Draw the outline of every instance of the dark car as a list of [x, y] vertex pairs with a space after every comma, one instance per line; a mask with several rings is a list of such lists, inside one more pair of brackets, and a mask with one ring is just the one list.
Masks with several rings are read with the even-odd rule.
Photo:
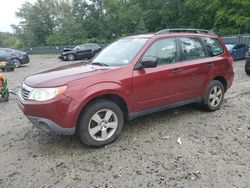
[[247, 75], [250, 75], [250, 44], [248, 47], [248, 51], [246, 55], [246, 62], [245, 67], [245, 71]]
[[26, 77], [21, 86], [18, 95], [20, 106], [23, 112], [34, 125], [43, 130], [69, 135], [77, 133], [83, 143], [90, 146], [100, 147], [113, 142], [122, 131], [125, 120], [130, 120], [140, 116], [192, 103], [201, 103], [210, 111], [219, 110], [223, 102], [225, 92], [231, 87], [234, 76], [232, 63], [233, 59], [220, 38], [213, 34], [169, 32], [165, 30], [154, 34], [145, 34], [129, 36], [119, 39], [104, 49], [89, 63], [84, 64], [63, 66]]
[[73, 49], [69, 48], [66, 48], [62, 50], [64, 51], [60, 54], [59, 59], [66, 61], [66, 60], [71, 61], [83, 59], [90, 59], [94, 57], [97, 53], [101, 51], [102, 48], [97, 44], [92, 43], [88, 43], [86, 44], [78, 45], [74, 48]]
[[235, 61], [238, 60], [245, 59], [246, 53], [248, 49], [247, 45], [238, 43], [227, 43], [225, 44], [228, 50], [232, 56]]
[[22, 64], [26, 64], [29, 63], [30, 60], [28, 54], [25, 52], [13, 49], [7, 48], [0, 48], [0, 61], [6, 61], [12, 64], [17, 68], [21, 66]]

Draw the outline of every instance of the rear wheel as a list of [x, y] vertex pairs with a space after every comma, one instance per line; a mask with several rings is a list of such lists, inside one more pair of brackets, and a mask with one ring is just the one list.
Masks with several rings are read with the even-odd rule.
[[119, 136], [122, 130], [124, 122], [124, 119], [122, 111], [119, 106], [115, 103], [111, 101], [103, 99], [99, 99], [89, 104], [86, 108], [82, 113], [78, 126], [78, 134], [83, 144], [90, 146], [97, 147], [101, 147], [111, 143], [116, 140]]
[[75, 58], [74, 54], [68, 54], [67, 56], [67, 60], [70, 61], [74, 61], [75, 59]]
[[[8, 89], [5, 93], [5, 95], [2, 95], [1, 101], [4, 102], [8, 102], [9, 98], [9, 92]], [[1, 96], [1, 95], [0, 94], [0, 96]]]
[[11, 60], [11, 63], [16, 67], [14, 68], [19, 68], [21, 65], [21, 61], [17, 58], [15, 58]]
[[247, 75], [250, 75], [250, 61], [248, 62], [246, 62], [245, 67], [245, 71]]
[[221, 106], [224, 98], [224, 95], [225, 89], [223, 85], [220, 81], [216, 80], [213, 80], [209, 85], [207, 89], [204, 101], [204, 104], [207, 110], [211, 111], [215, 111], [219, 109], [220, 109]]

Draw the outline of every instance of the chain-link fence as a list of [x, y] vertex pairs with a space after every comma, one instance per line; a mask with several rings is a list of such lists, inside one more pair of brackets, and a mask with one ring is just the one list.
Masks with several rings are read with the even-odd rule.
[[[20, 50], [28, 53], [29, 54], [55, 54], [59, 53], [65, 48], [73, 48], [77, 45], [64, 45], [62, 46], [50, 46], [38, 47], [22, 48], [18, 50]], [[99, 44], [102, 48], [108, 45], [106, 44]]]
[[[59, 52], [63, 50], [63, 48], [73, 48], [77, 45], [65, 45], [61, 46], [51, 46], [39, 47], [23, 48], [19, 50], [27, 52], [30, 54], [52, 54], [61, 53]], [[246, 34], [242, 35], [235, 35], [225, 36], [221, 37], [224, 42], [229, 43], [242, 43], [248, 45], [250, 45], [250, 34]], [[102, 48], [108, 45], [106, 44], [99, 44]]]
[[241, 35], [233, 35], [221, 37], [224, 42], [227, 43], [240, 43], [248, 45], [250, 45], [250, 34], [243, 34]]

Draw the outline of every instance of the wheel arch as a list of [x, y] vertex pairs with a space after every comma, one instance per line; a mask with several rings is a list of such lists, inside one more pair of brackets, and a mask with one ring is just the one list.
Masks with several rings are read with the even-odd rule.
[[223, 84], [225, 92], [226, 92], [228, 88], [228, 84], [225, 78], [226, 77], [221, 76], [217, 76], [212, 80], [216, 80], [219, 81]]
[[128, 117], [128, 105], [125, 99], [121, 96], [115, 93], [105, 93], [107, 94], [94, 95], [88, 99], [86, 103], [83, 104], [80, 108], [77, 116], [76, 127], [78, 127], [79, 121], [81, 117], [82, 113], [84, 113], [84, 112], [90, 104], [99, 99], [104, 99], [109, 100], [117, 104], [121, 109], [123, 113], [124, 117], [124, 119], [127, 119]]
[[222, 83], [224, 87], [225, 92], [226, 92], [228, 88], [228, 84], [226, 79], [225, 76], [218, 74], [216, 75], [214, 75], [207, 78], [204, 82], [204, 86], [201, 93], [200, 94], [201, 97], [205, 97], [207, 89], [210, 83], [214, 80], [216, 80]]

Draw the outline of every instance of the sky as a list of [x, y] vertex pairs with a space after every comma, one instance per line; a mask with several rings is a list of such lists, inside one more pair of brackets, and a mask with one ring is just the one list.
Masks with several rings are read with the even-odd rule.
[[20, 7], [21, 9], [21, 5], [26, 2], [28, 2], [33, 3], [37, 1], [35, 0], [1, 0], [0, 20], [0, 32], [13, 32], [13, 31], [10, 25], [13, 24], [17, 25], [18, 24], [20, 20], [19, 19], [15, 17], [15, 12], [17, 12]]

